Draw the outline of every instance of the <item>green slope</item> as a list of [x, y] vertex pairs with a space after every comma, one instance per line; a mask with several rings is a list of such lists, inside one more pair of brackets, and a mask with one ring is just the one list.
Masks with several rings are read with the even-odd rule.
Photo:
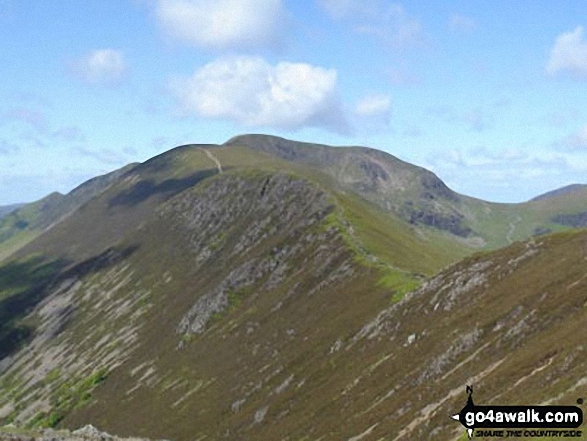
[[384, 152], [364, 147], [334, 147], [296, 142], [277, 137], [262, 135], [242, 135], [229, 140], [225, 145], [232, 146], [243, 146], [275, 156], [292, 163], [319, 170], [329, 175], [337, 185], [375, 203], [382, 211], [392, 213], [415, 227], [447, 232], [456, 240], [472, 248], [494, 249], [540, 234], [587, 226], [587, 186], [575, 185], [549, 193], [526, 203], [514, 204], [501, 204], [488, 202], [462, 195], [451, 190], [434, 174], [424, 169], [402, 161]]
[[[543, 237], [488, 254], [479, 254], [447, 267], [474, 250], [474, 234], [462, 235], [463, 225], [475, 232], [484, 225], [484, 239], [491, 247], [523, 235], [522, 220], [507, 238], [499, 238], [523, 207], [485, 203], [451, 193], [428, 172], [377, 152], [356, 148], [336, 163], [337, 148], [300, 146], [303, 159], [289, 157], [292, 147], [279, 154], [234, 142], [221, 146], [185, 145], [132, 168], [10, 256], [0, 267], [0, 421], [25, 426], [76, 427], [91, 423], [111, 433], [171, 439], [347, 439], [359, 436], [369, 439], [453, 439], [462, 435], [446, 416], [463, 405], [462, 386], [472, 380], [482, 401], [516, 405], [521, 396], [525, 402], [567, 401], [583, 386], [585, 364], [578, 329], [585, 324], [584, 232]], [[554, 204], [527, 203], [526, 210], [542, 220], [564, 212], [570, 205], [567, 192]], [[404, 213], [408, 199], [419, 210], [433, 210], [437, 221], [453, 214], [459, 222], [433, 226]], [[408, 293], [441, 269], [416, 292]]]
[[12, 212], [19, 208], [25, 204], [10, 204], [12, 205], [0, 206], [0, 219], [1, 219]]
[[[351, 310], [345, 300], [334, 306], [340, 323], [357, 322], [375, 307], [383, 307], [420, 283], [421, 274], [431, 274], [467, 251], [442, 237], [418, 238], [404, 222], [379, 210], [376, 205], [338, 187], [328, 175], [247, 148], [198, 146], [184, 146], [137, 166], [81, 207], [14, 253], [4, 268], [8, 275], [20, 272], [23, 280], [31, 280], [22, 286], [3, 285], [0, 307], [9, 317], [0, 336], [5, 366], [27, 366], [18, 374], [10, 369], [2, 374], [5, 396], [11, 400], [0, 404], [0, 416], [26, 424], [56, 425], [80, 405], [90, 403], [94, 375], [113, 375], [120, 363], [149, 363], [153, 345], [172, 356], [180, 344], [189, 344], [197, 335], [177, 333], [182, 319], [206, 292], [227, 284], [219, 306], [206, 316], [204, 327], [221, 325], [227, 312], [235, 317], [228, 323], [245, 325], [259, 313], [258, 320], [288, 292], [324, 292], [312, 302], [319, 306], [327, 296], [342, 296], [355, 305]], [[182, 357], [168, 360], [169, 376], [183, 378]], [[268, 292], [264, 307], [251, 303], [259, 290]], [[191, 206], [206, 206], [193, 220]], [[364, 284], [372, 287], [374, 294], [365, 300]], [[349, 279], [348, 292], [341, 294], [341, 283]], [[296, 316], [311, 305], [301, 301]], [[69, 353], [47, 361], [54, 351]], [[330, 312], [317, 315], [330, 324]], [[85, 361], [72, 368], [72, 358]], [[222, 163], [222, 174], [211, 156]], [[45, 274], [38, 280], [29, 274]], [[96, 316], [96, 308], [106, 312]], [[99, 325], [106, 318], [107, 328]]]
[[133, 168], [136, 164], [131, 164], [108, 174], [91, 179], [73, 190], [69, 194], [65, 195], [55, 192], [38, 201], [23, 205], [0, 218], [0, 261], [4, 260], [16, 251], [31, 241], [43, 232], [69, 215], [81, 206], [103, 191], [127, 172]]

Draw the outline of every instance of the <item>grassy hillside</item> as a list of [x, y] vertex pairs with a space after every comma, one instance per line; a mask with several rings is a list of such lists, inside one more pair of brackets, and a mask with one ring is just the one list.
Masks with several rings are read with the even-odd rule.
[[472, 248], [495, 249], [536, 235], [565, 230], [571, 227], [587, 227], [587, 186], [576, 185], [556, 191], [522, 204], [504, 204], [492, 203], [461, 195], [451, 190], [434, 174], [424, 169], [402, 161], [384, 152], [363, 147], [349, 147], [341, 148], [295, 142], [276, 137], [261, 135], [243, 135], [230, 140], [224, 145], [233, 146], [243, 146], [278, 157], [291, 163], [302, 164], [307, 168], [316, 169], [328, 174], [337, 185], [375, 203], [384, 212], [392, 213], [415, 227], [447, 232], [455, 239]]
[[25, 204], [10, 204], [12, 205], [0, 206], [0, 219], [1, 219], [12, 212], [19, 208]]
[[135, 164], [131, 164], [127, 166], [108, 174], [94, 178], [84, 183], [66, 195], [55, 192], [38, 201], [23, 205], [0, 218], [0, 262], [31, 241], [46, 230], [65, 218], [81, 206], [103, 191], [127, 172], [133, 168]]
[[[186, 177], [195, 170], [193, 150], [198, 148], [213, 149], [224, 169], [258, 168], [276, 171], [282, 169], [291, 171], [326, 186], [334, 192], [359, 201], [371, 203], [370, 211], [383, 221], [408, 230], [408, 236], [416, 235], [421, 239], [430, 240], [435, 248], [445, 251], [447, 259], [441, 258], [439, 266], [478, 249], [494, 249], [537, 235], [566, 230], [570, 228], [587, 226], [587, 191], [584, 186], [577, 185], [549, 193], [523, 204], [499, 204], [487, 202], [461, 195], [451, 190], [431, 172], [400, 160], [384, 152], [363, 147], [335, 147], [297, 142], [266, 135], [243, 135], [230, 140], [222, 146], [183, 146], [160, 158], [173, 158], [174, 164], [164, 172]], [[55, 193], [35, 203], [26, 205], [0, 221], [0, 261], [8, 256], [106, 189], [135, 165], [131, 165], [123, 169], [87, 182], [66, 196]], [[207, 154], [204, 160], [210, 167], [218, 166]]]
[[[11, 422], [29, 428], [47, 427], [76, 428], [90, 423], [116, 435], [182, 440], [205, 439], [388, 439], [392, 440], [457, 439], [463, 432], [447, 416], [464, 405], [464, 384], [475, 384], [477, 402], [509, 404], [553, 402], [572, 403], [586, 390], [584, 349], [577, 329], [585, 325], [587, 234], [583, 231], [537, 237], [491, 253], [479, 253], [455, 263], [485, 242], [490, 247], [525, 236], [530, 220], [516, 221], [520, 215], [537, 222], [578, 209], [576, 193], [566, 192], [522, 205], [489, 204], [452, 193], [430, 173], [379, 152], [358, 148], [347, 151], [323, 147], [276, 145], [261, 149], [233, 141], [223, 146], [185, 145], [127, 170], [67, 215], [12, 253], [0, 266], [0, 424]], [[430, 211], [431, 216], [406, 217], [405, 207]]]

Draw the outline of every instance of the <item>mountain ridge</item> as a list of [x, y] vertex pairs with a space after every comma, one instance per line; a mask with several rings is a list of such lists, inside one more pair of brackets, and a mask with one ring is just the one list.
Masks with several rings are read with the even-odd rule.
[[563, 196], [568, 194], [587, 190], [587, 184], [571, 184], [554, 190], [549, 191], [533, 198], [529, 201], [538, 201], [548, 199], [559, 196]]
[[[245, 148], [277, 158], [298, 167], [307, 167], [314, 172], [313, 179], [317, 174], [331, 176], [331, 184], [357, 193], [363, 198], [378, 205], [384, 212], [392, 213], [416, 228], [425, 227], [447, 232], [473, 247], [495, 249], [517, 240], [523, 240], [533, 235], [584, 226], [583, 213], [575, 206], [587, 202], [587, 193], [579, 191], [586, 186], [578, 184], [550, 192], [523, 203], [509, 204], [488, 202], [455, 192], [433, 173], [421, 167], [408, 163], [380, 150], [360, 146], [338, 147], [293, 141], [275, 136], [253, 134], [236, 136], [221, 145], [201, 144], [188, 144], [177, 147], [145, 162], [145, 166], [197, 149]], [[101, 192], [100, 182], [113, 182], [137, 165], [132, 164], [102, 177], [92, 179], [73, 190], [64, 198], [56, 193], [34, 203], [25, 205], [0, 222], [0, 260], [35, 237], [44, 228], [75, 210], [80, 204], [73, 202], [80, 198], [84, 203]], [[46, 206], [52, 207], [42, 217], [41, 223], [30, 219], [47, 210]], [[8, 240], [10, 246], [2, 246]]]
[[[382, 155], [370, 168], [371, 155], [360, 150], [341, 153], [327, 171], [313, 164], [312, 149], [302, 163], [245, 146], [240, 142], [230, 145], [185, 145], [132, 167], [95, 192], [91, 198], [9, 256], [0, 266], [0, 422], [30, 427], [73, 428], [91, 424], [118, 435], [177, 439], [366, 439], [456, 439], [463, 433], [447, 416], [462, 407], [465, 384], [472, 382], [485, 402], [515, 402], [520, 399], [520, 383], [533, 385], [522, 397], [532, 402], [567, 401], [583, 384], [585, 364], [577, 325], [585, 322], [585, 232], [580, 230], [526, 238], [494, 252], [471, 245], [473, 233], [482, 223], [497, 220], [512, 243], [524, 226], [515, 216], [552, 214], [553, 204], [537, 201], [524, 211], [507, 212], [502, 206], [442, 195], [443, 187], [425, 186], [417, 169], [399, 164], [418, 179], [403, 187], [391, 182], [395, 162]], [[441, 215], [456, 209], [472, 232], [467, 238], [407, 217], [401, 210], [386, 209], [386, 196], [393, 208], [409, 206], [404, 201], [429, 192], [434, 197], [412, 202]]]

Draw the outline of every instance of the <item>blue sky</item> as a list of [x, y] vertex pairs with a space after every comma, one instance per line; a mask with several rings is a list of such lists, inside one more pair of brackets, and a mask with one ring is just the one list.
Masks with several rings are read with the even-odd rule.
[[426, 1], [394, 2], [379, 0], [125, 0], [80, 1], [0, 0], [0, 204], [33, 201], [53, 191], [67, 192], [87, 179], [135, 161], [142, 161], [183, 143], [221, 143], [240, 133], [268, 133], [299, 140], [339, 145], [364, 145], [379, 148], [402, 159], [430, 169], [456, 191], [492, 201], [518, 202], [570, 183], [587, 183], [587, 13], [583, 0], [535, 1], [472, 0], [433, 2]]

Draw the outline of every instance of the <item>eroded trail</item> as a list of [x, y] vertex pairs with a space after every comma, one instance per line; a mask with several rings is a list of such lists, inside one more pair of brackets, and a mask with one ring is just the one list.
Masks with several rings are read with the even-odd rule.
[[202, 149], [206, 154], [216, 165], [220, 174], [223, 172], [221, 163], [216, 156], [213, 155], [210, 151], [206, 149]]
[[509, 224], [509, 230], [506, 236], [506, 240], [509, 244], [513, 243], [513, 241], [512, 237], [518, 223], [520, 223], [522, 220], [521, 216], [517, 216], [517, 217], [514, 221]]

